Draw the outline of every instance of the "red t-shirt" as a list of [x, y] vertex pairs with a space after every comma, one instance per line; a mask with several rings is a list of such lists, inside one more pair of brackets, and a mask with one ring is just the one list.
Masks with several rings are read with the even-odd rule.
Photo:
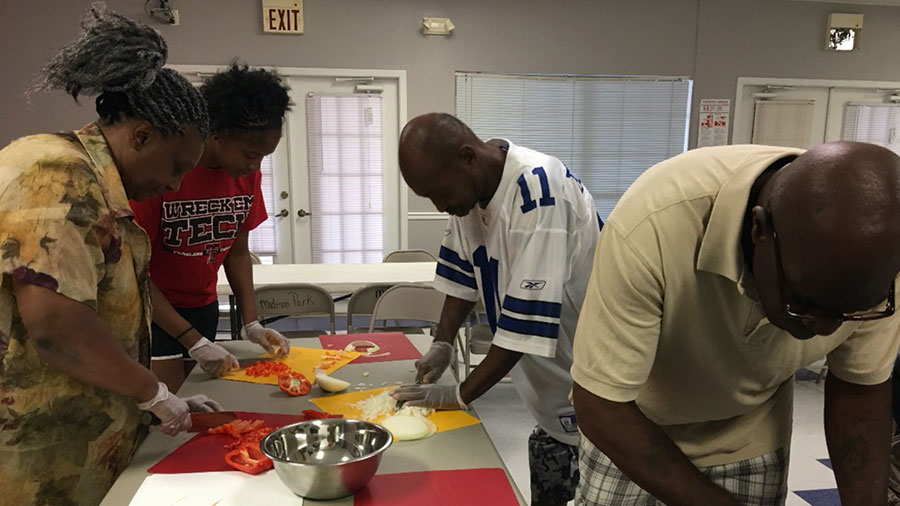
[[130, 201], [136, 222], [148, 233], [152, 248], [150, 276], [172, 305], [177, 308], [201, 307], [216, 300], [217, 274], [239, 231], [250, 231], [268, 218], [261, 192], [261, 171], [237, 179], [231, 178], [223, 171], [198, 165], [186, 174], [179, 190], [140, 202]]

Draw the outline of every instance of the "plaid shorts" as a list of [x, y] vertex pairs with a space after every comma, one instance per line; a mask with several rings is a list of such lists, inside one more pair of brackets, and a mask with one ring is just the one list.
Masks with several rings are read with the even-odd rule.
[[579, 479], [578, 456], [578, 447], [561, 442], [553, 438], [539, 426], [536, 426], [529, 438], [528, 445], [532, 503], [563, 503], [573, 500]]
[[[712, 481], [729, 492], [744, 506], [776, 506], [785, 504], [787, 493], [787, 455], [783, 448], [768, 454], [734, 463], [698, 468]], [[582, 435], [580, 447], [580, 463], [581, 478], [576, 495], [576, 506], [663, 506], [665, 505], [633, 482], [615, 466], [611, 460]]]

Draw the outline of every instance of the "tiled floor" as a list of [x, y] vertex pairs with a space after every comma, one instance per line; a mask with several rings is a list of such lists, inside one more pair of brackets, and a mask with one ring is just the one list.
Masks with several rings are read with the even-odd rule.
[[[794, 426], [791, 453], [791, 464], [788, 483], [790, 491], [786, 506], [839, 506], [834, 478], [829, 465], [822, 424], [823, 397], [824, 393], [823, 384], [814, 384], [815, 373], [799, 374], [795, 387]], [[529, 479], [526, 442], [534, 423], [530, 413], [524, 408], [513, 386], [508, 383], [501, 383], [494, 387], [474, 404], [485, 426], [525, 499], [530, 502]]]
[[791, 451], [791, 464], [788, 481], [788, 486], [790, 491], [786, 505], [791, 506], [840, 506], [834, 478], [830, 466], [825, 441], [823, 423], [824, 383], [816, 384], [809, 375], [799, 374], [795, 384], [794, 405], [794, 421]]

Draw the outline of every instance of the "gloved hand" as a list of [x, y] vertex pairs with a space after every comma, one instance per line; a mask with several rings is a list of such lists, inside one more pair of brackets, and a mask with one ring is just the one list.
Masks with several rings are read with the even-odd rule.
[[239, 365], [237, 359], [223, 348], [202, 336], [188, 351], [191, 358], [197, 361], [203, 370], [214, 377], [219, 377], [234, 369], [238, 369]]
[[268, 352], [274, 354], [276, 345], [279, 348], [278, 355], [283, 357], [288, 355], [290, 351], [290, 345], [286, 337], [277, 331], [263, 327], [258, 321], [253, 321], [243, 326], [241, 330], [241, 337], [246, 340], [249, 340], [261, 346]]
[[223, 410], [222, 406], [217, 402], [202, 394], [201, 394], [191, 396], [182, 398], [188, 406], [191, 412], [215, 412]]
[[441, 377], [450, 364], [453, 358], [453, 346], [449, 343], [441, 341], [434, 341], [427, 353], [414, 363], [417, 370], [416, 379], [416, 383], [434, 383]]
[[189, 416], [190, 408], [186, 402], [178, 397], [170, 393], [164, 383], [159, 382], [157, 394], [151, 399], [137, 405], [139, 409], [153, 413], [160, 420], [160, 424], [153, 426], [154, 430], [158, 430], [163, 433], [171, 436], [183, 431], [188, 431], [191, 427], [191, 421]]
[[449, 386], [430, 384], [425, 385], [408, 385], [398, 387], [391, 391], [390, 395], [399, 402], [403, 402], [408, 406], [429, 408], [437, 410], [440, 409], [452, 410], [461, 409], [466, 410], [467, 406], [462, 400], [459, 393], [459, 384], [453, 386]]

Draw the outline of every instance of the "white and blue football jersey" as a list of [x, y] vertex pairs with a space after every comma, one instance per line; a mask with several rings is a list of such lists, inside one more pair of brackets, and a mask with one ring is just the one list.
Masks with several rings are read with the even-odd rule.
[[497, 190], [486, 208], [476, 207], [464, 217], [451, 216], [440, 251], [434, 285], [438, 290], [455, 297], [471, 301], [482, 300], [494, 335], [493, 345], [525, 354], [511, 373], [516, 389], [541, 426], [555, 438], [569, 444], [579, 444], [573, 406], [567, 397], [571, 389], [572, 341], [591, 271], [594, 251], [602, 225], [589, 192], [557, 158], [509, 143], [506, 160]]

